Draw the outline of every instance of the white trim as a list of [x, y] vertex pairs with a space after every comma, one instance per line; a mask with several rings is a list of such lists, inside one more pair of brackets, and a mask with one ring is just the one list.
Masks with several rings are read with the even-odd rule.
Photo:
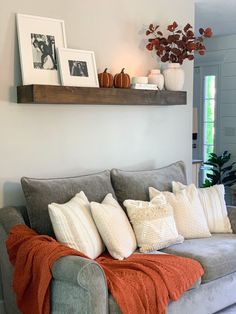
[[204, 66], [213, 65], [217, 65], [221, 64], [225, 62], [225, 57], [226, 57], [225, 53], [217, 51], [218, 52], [212, 51], [208, 52], [207, 52], [205, 56], [201, 57], [203, 56], [196, 55], [195, 57], [194, 66]]
[[[200, 93], [198, 108], [199, 117], [198, 118], [198, 154], [197, 158], [204, 160], [203, 159], [203, 128], [202, 130], [203, 122], [203, 116], [204, 96], [204, 75], [205, 77], [207, 67], [215, 67], [216, 69], [216, 100], [215, 117], [216, 115], [215, 124], [215, 132], [214, 147], [214, 151], [217, 155], [221, 152], [220, 133], [221, 129], [220, 128], [220, 122], [221, 112], [220, 114], [221, 106], [221, 64], [223, 63], [218, 63], [214, 62], [212, 63], [204, 63], [200, 64], [198, 63], [194, 65], [194, 69], [198, 68], [200, 72], [199, 77], [200, 75], [200, 86], [199, 95]], [[201, 182], [202, 181], [202, 177], [201, 176], [200, 181]]]

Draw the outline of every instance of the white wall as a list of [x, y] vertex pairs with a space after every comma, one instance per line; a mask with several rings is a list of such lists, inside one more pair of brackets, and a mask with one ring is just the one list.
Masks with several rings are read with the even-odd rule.
[[188, 105], [167, 107], [131, 106], [48, 105], [16, 104], [16, 86], [21, 83], [15, 20], [15, 12], [62, 19], [65, 20], [68, 47], [95, 51], [98, 71], [108, 67], [112, 73], [117, 73], [123, 66], [130, 75], [146, 75], [148, 70], [156, 67], [157, 61], [144, 48], [144, 26], [152, 22], [157, 22], [164, 26], [176, 19], [182, 25], [188, 22], [193, 23], [193, 0], [152, 0], [126, 1], [102, 0], [98, 1], [64, 0], [43, 0], [39, 1], [21, 0], [9, 0], [1, 6], [0, 19], [0, 121], [0, 206], [24, 203], [19, 181], [21, 176], [43, 177], [68, 176], [115, 167], [126, 169], [144, 169], [164, 166], [177, 160], [185, 160], [190, 178], [191, 170], [192, 79], [192, 62], [187, 62], [184, 66], [186, 77], [185, 89], [188, 93]]

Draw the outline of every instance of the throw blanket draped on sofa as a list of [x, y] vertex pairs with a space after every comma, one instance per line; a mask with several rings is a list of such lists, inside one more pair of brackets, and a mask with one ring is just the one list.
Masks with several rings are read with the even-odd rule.
[[[203, 270], [201, 266], [197, 261], [186, 258], [163, 254], [152, 255], [150, 254], [134, 254], [125, 260], [121, 261], [115, 260], [107, 254], [104, 254], [95, 260], [104, 270], [107, 280], [108, 288], [111, 293], [124, 314], [134, 314], [138, 313], [143, 314], [161, 314], [165, 313], [167, 304], [171, 300], [176, 300], [195, 283], [197, 279], [203, 275]], [[14, 266], [14, 271], [13, 286], [16, 293], [18, 307], [25, 314], [50, 314], [50, 291], [49, 287], [51, 279], [51, 274], [50, 270], [54, 262], [61, 257], [68, 255], [77, 255], [83, 257], [87, 257], [80, 252], [60, 244], [51, 237], [39, 235], [36, 232], [24, 225], [17, 225], [11, 229], [9, 236], [6, 242], [8, 254], [11, 262]]]

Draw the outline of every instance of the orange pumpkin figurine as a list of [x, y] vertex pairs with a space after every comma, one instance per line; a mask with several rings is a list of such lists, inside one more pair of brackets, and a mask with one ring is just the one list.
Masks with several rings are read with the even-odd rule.
[[122, 71], [114, 76], [114, 86], [117, 88], [130, 88], [130, 76], [126, 73], [124, 73], [124, 69], [123, 67]]
[[100, 87], [109, 88], [113, 87], [113, 78], [112, 74], [107, 72], [107, 67], [104, 71], [104, 72], [98, 74], [99, 85]]

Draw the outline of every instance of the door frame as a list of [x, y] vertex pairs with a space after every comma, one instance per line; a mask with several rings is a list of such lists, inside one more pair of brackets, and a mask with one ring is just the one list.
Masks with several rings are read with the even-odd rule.
[[[203, 160], [203, 127], [202, 129], [203, 121], [203, 116], [204, 112], [203, 108], [204, 92], [204, 78], [207, 74], [207, 68], [214, 67], [215, 67], [215, 70], [214, 75], [216, 75], [216, 95], [215, 118], [216, 116], [215, 123], [215, 130], [214, 151], [218, 154], [219, 154], [221, 149], [220, 136], [221, 129], [220, 124], [220, 101], [221, 97], [220, 92], [220, 87], [221, 81], [220, 83], [221, 75], [221, 64], [219, 63], [212, 63], [208, 63], [198, 64], [194, 65], [194, 69], [199, 69], [200, 83], [200, 91], [198, 110], [198, 146], [199, 144], [198, 152], [199, 156], [198, 157]], [[209, 72], [209, 76], [210, 74], [210, 70]]]

